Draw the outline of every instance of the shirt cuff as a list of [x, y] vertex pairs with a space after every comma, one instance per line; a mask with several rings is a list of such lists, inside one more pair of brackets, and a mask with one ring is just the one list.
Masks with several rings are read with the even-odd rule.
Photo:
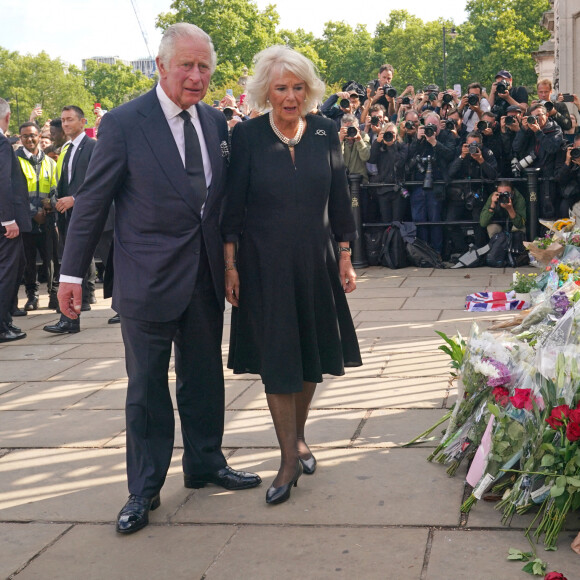
[[59, 282], [71, 283], [76, 284], [82, 284], [83, 278], [74, 277], [61, 274], [59, 278]]
[[17, 222], [15, 221], [17, 220], [9, 220], [11, 221], [1, 222], [1, 225], [5, 227], [6, 226], [11, 225]]

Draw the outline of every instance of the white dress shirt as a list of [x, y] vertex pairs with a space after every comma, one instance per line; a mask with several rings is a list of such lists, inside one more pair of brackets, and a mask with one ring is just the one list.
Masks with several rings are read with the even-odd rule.
[[[16, 223], [16, 220], [8, 220], [10, 221], [1, 222], [1, 225], [4, 226], [10, 225]], [[4, 133], [2, 129], [0, 127], [0, 135], [4, 135]]]

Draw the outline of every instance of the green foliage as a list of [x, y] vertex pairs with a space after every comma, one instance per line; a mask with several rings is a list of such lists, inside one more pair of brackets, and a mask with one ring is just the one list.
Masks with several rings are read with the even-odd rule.
[[[434, 331], [447, 343], [437, 348], [447, 354], [451, 359], [450, 365], [453, 369], [457, 370], [461, 369], [466, 349], [466, 342], [460, 334], [456, 337], [448, 337], [445, 333], [438, 331]], [[456, 376], [456, 373], [452, 372], [452, 376]]]

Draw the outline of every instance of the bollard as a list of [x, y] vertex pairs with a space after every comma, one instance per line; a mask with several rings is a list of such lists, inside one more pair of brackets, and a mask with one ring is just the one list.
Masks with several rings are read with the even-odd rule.
[[360, 204], [360, 196], [362, 179], [362, 175], [358, 174], [349, 174], [348, 178], [350, 190], [352, 209], [356, 230], [358, 235], [356, 240], [351, 242], [352, 254], [352, 263], [354, 268], [363, 268], [368, 266], [364, 246], [364, 238], [362, 228], [362, 224]]
[[528, 215], [527, 216], [529, 224], [529, 231], [530, 241], [533, 241], [537, 237], [538, 221], [537, 201], [538, 199], [538, 175], [541, 168], [526, 168], [529, 197]]

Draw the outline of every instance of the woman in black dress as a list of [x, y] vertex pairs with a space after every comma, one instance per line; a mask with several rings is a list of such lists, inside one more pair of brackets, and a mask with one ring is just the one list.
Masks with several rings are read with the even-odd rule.
[[[356, 237], [345, 171], [335, 125], [328, 119], [306, 114], [321, 98], [324, 88], [310, 60], [287, 47], [273, 46], [258, 55], [254, 75], [248, 85], [248, 98], [252, 107], [271, 112], [237, 125], [233, 131], [228, 183], [222, 223], [226, 265], [226, 298], [233, 306], [228, 366], [236, 372], [261, 374], [281, 451], [281, 467], [266, 495], [267, 503], [281, 503], [289, 498], [291, 488], [303, 472], [314, 473], [316, 461], [305, 441], [304, 428], [316, 384], [322, 382], [322, 374], [344, 375], [344, 366], [362, 365], [357, 339], [345, 295], [356, 288], [356, 275], [351, 264], [349, 242]], [[338, 265], [331, 239], [331, 233], [339, 246]]]

